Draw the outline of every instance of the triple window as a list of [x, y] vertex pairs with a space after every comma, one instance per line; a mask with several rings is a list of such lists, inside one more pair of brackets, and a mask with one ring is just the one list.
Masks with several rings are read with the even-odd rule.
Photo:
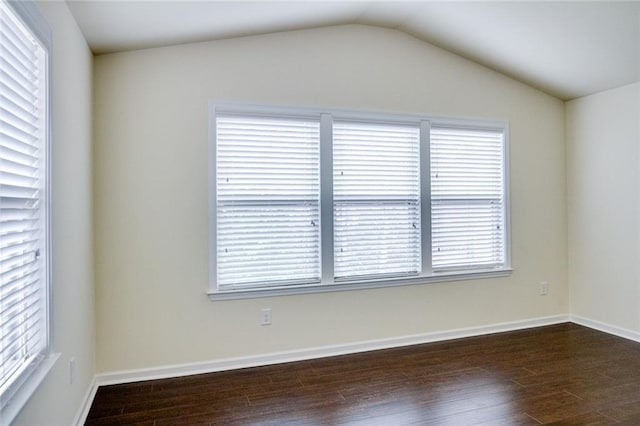
[[460, 277], [502, 274], [509, 270], [507, 199], [507, 124], [502, 122], [453, 120], [427, 117], [324, 110], [267, 108], [211, 105], [210, 188], [210, 238], [211, 294], [213, 298], [238, 297], [242, 295], [318, 291], [411, 283]]

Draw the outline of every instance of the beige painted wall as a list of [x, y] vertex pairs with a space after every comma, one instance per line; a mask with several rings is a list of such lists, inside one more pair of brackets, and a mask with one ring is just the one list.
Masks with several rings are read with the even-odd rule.
[[[93, 257], [91, 141], [92, 81], [92, 56], [79, 29], [64, 2], [40, 2], [39, 6], [53, 31], [52, 157], [53, 291], [53, 347], [61, 355], [54, 367], [16, 419], [14, 425], [70, 425], [78, 412], [95, 374], [95, 350]], [[69, 360], [73, 357], [76, 361], [76, 374], [74, 383], [70, 385]]]
[[[568, 313], [564, 123], [563, 102], [497, 73], [394, 30], [350, 25], [96, 56], [94, 63], [94, 121], [96, 298], [99, 372], [135, 369], [361, 341]], [[508, 119], [511, 127], [511, 198], [513, 275], [503, 278], [370, 290], [217, 302], [210, 302], [205, 293], [208, 286], [207, 152], [208, 104], [209, 99], [270, 104], [307, 105], [486, 118]], [[273, 326], [259, 326], [259, 308], [273, 308]], [[550, 295], [538, 296], [538, 283], [543, 280], [550, 282]]]
[[640, 333], [640, 174], [640, 82], [571, 101], [566, 104], [566, 120], [568, 169], [569, 265], [571, 313], [577, 315]]

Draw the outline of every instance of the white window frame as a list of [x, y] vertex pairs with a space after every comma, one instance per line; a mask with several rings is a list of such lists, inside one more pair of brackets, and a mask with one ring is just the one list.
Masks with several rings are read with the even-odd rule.
[[[212, 301], [297, 294], [366, 289], [508, 276], [511, 272], [510, 241], [509, 164], [509, 123], [505, 120], [471, 119], [424, 115], [375, 112], [330, 108], [258, 105], [209, 101], [209, 289], [207, 293]], [[216, 114], [237, 114], [253, 114], [271, 116], [290, 116], [317, 117], [320, 122], [320, 167], [321, 273], [321, 282], [315, 284], [268, 287], [222, 291], [217, 288], [216, 279], [216, 124]], [[414, 125], [420, 129], [420, 173], [422, 270], [418, 276], [352, 280], [335, 280], [333, 273], [333, 201], [332, 126], [334, 121], [357, 121], [375, 123]], [[503, 148], [505, 239], [504, 264], [500, 268], [447, 271], [433, 271], [431, 259], [431, 214], [429, 138], [431, 124], [448, 126], [500, 131], [504, 133]]]
[[51, 135], [51, 77], [52, 33], [45, 19], [34, 2], [28, 0], [22, 1], [10, 1], [0, 0], [31, 33], [44, 50], [47, 59], [45, 67], [45, 121], [44, 139], [42, 143], [43, 155], [42, 162], [44, 169], [44, 192], [41, 196], [45, 230], [43, 234], [45, 253], [41, 254], [44, 262], [42, 299], [45, 323], [44, 328], [46, 343], [43, 352], [31, 364], [23, 366], [23, 370], [19, 377], [12, 384], [6, 393], [0, 396], [0, 418], [10, 424], [40, 385], [61, 354], [53, 352], [52, 339], [51, 285], [52, 281], [51, 254], [51, 165], [50, 157]]

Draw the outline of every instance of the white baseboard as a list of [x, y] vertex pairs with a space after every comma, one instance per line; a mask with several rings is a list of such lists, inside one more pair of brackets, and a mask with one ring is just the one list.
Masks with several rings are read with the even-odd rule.
[[187, 364], [173, 365], [105, 373], [96, 376], [97, 385], [100, 386], [191, 375], [284, 363], [391, 348], [476, 336], [543, 326], [561, 323], [570, 321], [568, 315], [553, 316], [450, 330], [359, 342], [250, 356], [216, 360]]
[[96, 375], [89, 388], [83, 404], [76, 418], [75, 425], [83, 425], [99, 386], [118, 384], [184, 376], [276, 364], [370, 351], [414, 345], [531, 328], [570, 322], [634, 341], [640, 342], [640, 333], [609, 324], [575, 315], [562, 314], [545, 317], [450, 330], [344, 344], [242, 357], [222, 359], [195, 363], [163, 366], [152, 368], [138, 369], [105, 373]]
[[94, 377], [88, 388], [85, 396], [83, 400], [83, 403], [78, 412], [72, 424], [77, 426], [81, 426], [85, 424], [90, 409], [98, 388], [97, 379], [94, 375]]
[[625, 338], [631, 340], [635, 341], [640, 342], [640, 333], [638, 332], [627, 329], [606, 323], [594, 320], [576, 315], [570, 315], [570, 321], [577, 324], [594, 329], [610, 334]]

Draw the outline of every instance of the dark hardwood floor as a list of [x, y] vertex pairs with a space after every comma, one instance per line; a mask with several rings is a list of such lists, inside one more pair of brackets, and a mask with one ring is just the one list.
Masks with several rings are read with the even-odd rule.
[[167, 425], [172, 424], [369, 425], [470, 425], [531, 425], [555, 423], [564, 425], [611, 424], [619, 423], [640, 425], [640, 344], [573, 324], [569, 323], [527, 330], [351, 355], [202, 375], [102, 387], [98, 391], [87, 420], [88, 425], [123, 424]]

